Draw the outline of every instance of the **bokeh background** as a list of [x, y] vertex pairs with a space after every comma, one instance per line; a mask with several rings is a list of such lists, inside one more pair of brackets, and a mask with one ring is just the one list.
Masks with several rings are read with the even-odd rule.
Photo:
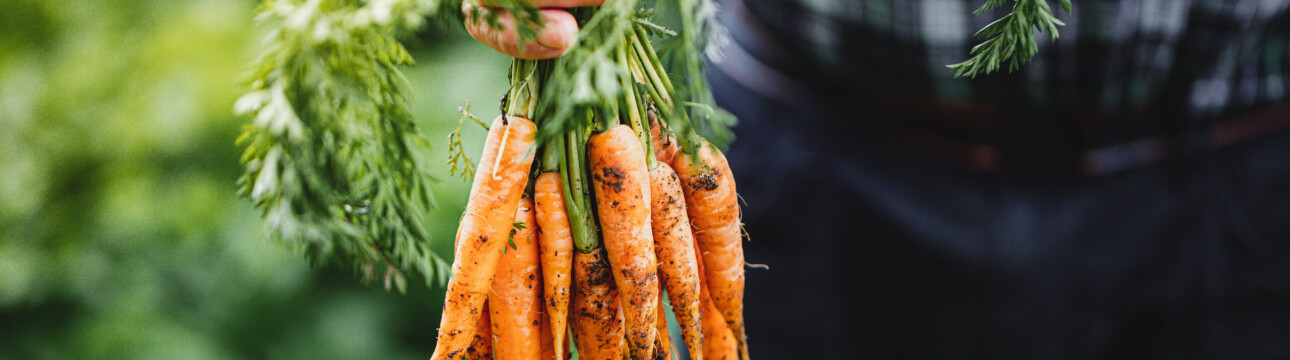
[[[345, 270], [310, 267], [301, 256], [266, 238], [260, 219], [247, 200], [235, 197], [234, 183], [240, 171], [234, 139], [246, 118], [233, 115], [233, 103], [244, 90], [242, 75], [256, 55], [265, 27], [254, 24], [255, 0], [5, 0], [0, 3], [0, 359], [424, 359], [432, 352], [442, 289], [430, 289], [413, 280], [406, 295], [366, 286]], [[505, 90], [508, 59], [471, 40], [457, 24], [433, 24], [407, 43], [418, 64], [406, 71], [416, 93], [412, 111], [429, 139], [445, 139], [458, 118], [457, 107], [473, 100], [480, 115], [495, 116], [495, 104]], [[446, 146], [439, 140], [430, 150], [439, 205], [426, 220], [445, 257], [469, 186], [446, 172]], [[478, 153], [484, 130], [472, 126], [466, 133], [468, 153]]]

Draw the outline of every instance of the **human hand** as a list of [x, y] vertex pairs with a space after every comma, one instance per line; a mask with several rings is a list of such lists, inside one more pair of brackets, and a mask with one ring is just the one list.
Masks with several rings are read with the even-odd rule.
[[[537, 32], [534, 41], [530, 42], [521, 50], [519, 46], [515, 29], [515, 21], [512, 15], [499, 8], [489, 7], [487, 1], [481, 6], [470, 0], [465, 0], [462, 5], [462, 12], [465, 16], [466, 29], [476, 39], [502, 53], [518, 58], [529, 60], [555, 58], [565, 53], [576, 42], [578, 27], [576, 20], [565, 8], [601, 5], [605, 0], [530, 0], [534, 6], [540, 9], [540, 15], [545, 26]], [[494, 11], [500, 12], [496, 20], [502, 25], [502, 29], [495, 29], [484, 20], [487, 14]], [[476, 11], [477, 15], [471, 16]]]

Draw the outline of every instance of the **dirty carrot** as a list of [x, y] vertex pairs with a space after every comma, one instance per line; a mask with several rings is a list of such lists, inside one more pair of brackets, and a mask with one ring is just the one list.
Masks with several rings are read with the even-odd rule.
[[534, 135], [536, 128], [533, 122], [523, 117], [509, 116], [506, 122], [500, 115], [490, 127], [463, 217], [459, 226], [457, 243], [435, 350], [431, 360], [457, 360], [470, 344], [490, 285], [517, 207], [533, 160]]
[[[571, 278], [571, 270], [574, 247], [565, 206], [560, 174], [556, 172], [543, 172], [537, 179], [534, 186], [534, 198], [537, 211], [538, 237], [544, 288], [544, 305], [550, 321], [553, 345], [555, 353], [563, 353], [569, 306], [569, 290]], [[554, 152], [548, 147], [548, 152]], [[548, 166], [545, 160], [543, 166]]]
[[535, 226], [533, 205], [529, 197], [523, 197], [515, 215], [509, 243], [500, 259], [491, 289], [489, 303], [491, 310], [490, 319], [495, 340], [494, 357], [498, 360], [532, 360], [540, 357], [542, 343], [540, 335], [542, 308], [540, 268], [537, 242], [532, 232]]
[[480, 360], [493, 359], [493, 355], [491, 325], [488, 303], [486, 301], [482, 309], [481, 316], [476, 329], [473, 340], [466, 352], [465, 358], [468, 360]]
[[702, 345], [702, 351], [706, 359], [715, 360], [735, 360], [740, 359], [737, 340], [733, 332], [726, 324], [718, 309], [708, 296], [702, 296], [705, 308], [701, 321], [705, 336]]
[[690, 221], [694, 229], [693, 234], [699, 244], [698, 248], [705, 266], [705, 274], [711, 299], [739, 340], [741, 357], [747, 357], [747, 343], [743, 320], [743, 298], [745, 277], [739, 209], [734, 181], [727, 161], [720, 151], [705, 141], [696, 149], [681, 152], [674, 162], [676, 171], [681, 180]]
[[657, 272], [657, 263], [650, 226], [649, 197], [649, 182], [644, 151], [639, 139], [628, 126], [619, 124], [588, 139], [588, 152], [595, 198], [605, 246], [617, 285], [626, 323], [625, 337], [633, 359], [652, 359], [654, 354], [654, 340], [659, 286]]
[[659, 275], [666, 290], [691, 358], [695, 360], [703, 360], [702, 353], [699, 349], [703, 334], [699, 318], [702, 307], [699, 297], [699, 281], [694, 240], [686, 211], [684, 196], [680, 180], [672, 168], [661, 161], [656, 168], [650, 171], [651, 191], [651, 224], [657, 257], [659, 264]]
[[[738, 343], [732, 331], [713, 302], [709, 294], [708, 279], [705, 274], [703, 260], [700, 256], [696, 261], [700, 270], [699, 274], [700, 280], [700, 297], [704, 308], [701, 318], [701, 322], [704, 333], [703, 342], [701, 348], [705, 358], [712, 360], [734, 360], [739, 359]], [[695, 246], [699, 246], [696, 241]]]
[[573, 331], [575, 343], [581, 360], [622, 360], [624, 356], [624, 322], [620, 308], [618, 293], [604, 248], [597, 248], [589, 253], [576, 252], [574, 256], [573, 270], [574, 274], [570, 324]]
[[[493, 360], [493, 349], [492, 345], [493, 339], [491, 328], [490, 311], [487, 300], [485, 301], [481, 309], [480, 317], [476, 327], [473, 340], [468, 348], [464, 357], [467, 360]], [[456, 241], [460, 241], [459, 237]]]

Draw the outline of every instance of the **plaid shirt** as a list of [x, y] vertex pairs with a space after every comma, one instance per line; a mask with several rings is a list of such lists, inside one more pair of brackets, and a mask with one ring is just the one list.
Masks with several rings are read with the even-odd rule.
[[[1255, 110], [1288, 99], [1290, 62], [1290, 0], [1073, 0], [1073, 12], [1056, 14], [1068, 25], [1060, 28], [1060, 39], [1053, 43], [1041, 34], [1039, 54], [1015, 74], [999, 73], [958, 80], [946, 66], [967, 59], [970, 48], [981, 41], [973, 33], [1004, 14], [1010, 6], [977, 16], [971, 13], [985, 0], [744, 0], [748, 10], [795, 54], [794, 69], [779, 68], [787, 74], [813, 82], [924, 97], [986, 103], [1021, 103], [1043, 109], [1078, 109], [1130, 119], [1139, 114], [1164, 110], [1189, 119], [1213, 119]], [[747, 47], [750, 40], [734, 30], [733, 40]]]

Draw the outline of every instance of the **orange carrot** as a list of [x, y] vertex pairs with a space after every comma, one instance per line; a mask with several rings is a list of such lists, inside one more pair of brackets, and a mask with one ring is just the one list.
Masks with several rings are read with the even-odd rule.
[[468, 360], [493, 360], [492, 336], [490, 316], [490, 311], [487, 300], [483, 305], [472, 343], [470, 344], [464, 357]]
[[649, 113], [651, 140], [656, 158], [661, 163], [671, 165], [676, 154], [679, 149], [676, 137], [664, 131], [658, 124], [657, 114], [652, 111]]
[[529, 197], [523, 197], [514, 218], [515, 223], [511, 238], [514, 246], [507, 245], [498, 265], [489, 300], [492, 328], [495, 340], [494, 347], [494, 358], [500, 360], [527, 360], [538, 359], [541, 355], [540, 325], [542, 312], [541, 283], [537, 242], [533, 234], [535, 223], [533, 205]]
[[533, 160], [534, 135], [536, 128], [533, 122], [522, 117], [508, 116], [506, 122], [499, 115], [490, 128], [463, 217], [459, 225], [452, 274], [448, 286], [435, 350], [431, 360], [458, 360], [473, 339], [476, 326], [508, 234]]
[[550, 323], [551, 338], [554, 353], [563, 354], [568, 319], [570, 276], [574, 247], [564, 200], [560, 174], [556, 172], [544, 172], [537, 178], [534, 188], [534, 197], [537, 212], [538, 235], [544, 287], [544, 303]]
[[727, 326], [726, 322], [712, 300], [709, 294], [708, 280], [703, 270], [704, 265], [701, 257], [697, 262], [700, 269], [699, 276], [701, 280], [701, 292], [700, 297], [704, 307], [701, 319], [702, 327], [705, 334], [702, 345], [702, 351], [705, 357], [710, 360], [734, 360], [739, 359], [738, 343], [732, 330]]
[[659, 267], [659, 275], [666, 290], [689, 353], [692, 360], [703, 360], [701, 346], [703, 335], [700, 319], [702, 306], [699, 296], [700, 286], [694, 241], [686, 211], [684, 196], [680, 180], [672, 168], [665, 163], [660, 162], [656, 168], [650, 171], [651, 190], [651, 225]]
[[488, 302], [485, 302], [482, 308], [481, 316], [471, 345], [467, 349], [466, 360], [489, 360], [493, 359], [493, 354], [491, 325]]
[[733, 332], [726, 324], [715, 304], [709, 296], [702, 296], [705, 307], [703, 316], [701, 320], [705, 336], [702, 347], [705, 358], [711, 360], [735, 360], [740, 359], [737, 340]]
[[562, 359], [556, 355], [552, 334], [551, 323], [547, 314], [543, 314], [539, 317], [541, 322], [540, 329], [540, 360], [558, 360]]
[[598, 248], [590, 253], [575, 252], [573, 270], [574, 275], [570, 325], [573, 331], [575, 343], [581, 360], [623, 360], [624, 350], [623, 321], [617, 289], [614, 283], [608, 258], [603, 248]]
[[[548, 314], [541, 315], [541, 359], [546, 360], [566, 360], [571, 355], [568, 351], [568, 336], [562, 337], [562, 343], [556, 343], [553, 339], [553, 330], [551, 327], [551, 319]], [[559, 345], [560, 352], [557, 352], [556, 345]]]
[[739, 340], [741, 357], [747, 358], [747, 343], [742, 314], [745, 276], [739, 211], [735, 183], [724, 155], [707, 142], [703, 142], [698, 150], [691, 152], [682, 152], [675, 162], [677, 172], [683, 185], [687, 208], [694, 235], [699, 244], [699, 251], [706, 266], [705, 270], [712, 301]]
[[605, 247], [608, 252], [624, 313], [626, 324], [626, 342], [633, 360], [653, 359], [655, 351], [654, 343], [659, 285], [657, 273], [657, 263], [650, 226], [649, 195], [649, 180], [644, 151], [639, 139], [628, 126], [620, 124], [598, 134], [592, 135], [588, 141], [588, 154], [594, 191]]

